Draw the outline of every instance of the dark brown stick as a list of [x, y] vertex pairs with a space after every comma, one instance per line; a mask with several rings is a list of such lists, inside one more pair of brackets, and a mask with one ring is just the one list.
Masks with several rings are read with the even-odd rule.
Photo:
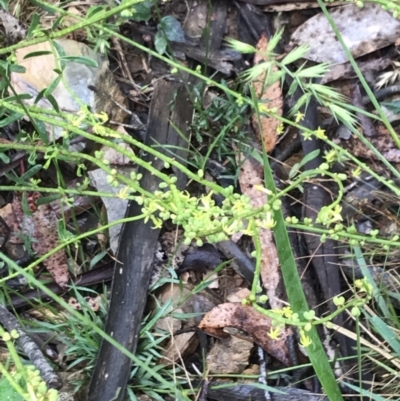
[[[115, 267], [110, 306], [105, 331], [129, 351], [135, 353], [140, 333], [142, 317], [147, 298], [147, 293], [152, 271], [151, 267], [159, 233], [159, 229], [154, 229], [151, 221], [145, 223], [142, 219], [125, 225], [122, 231], [117, 258], [118, 262]], [[173, 127], [176, 126], [180, 132], [186, 133], [193, 109], [188, 99], [188, 94], [181, 83], [159, 80], [154, 92], [150, 110], [149, 123], [147, 131], [147, 143], [151, 145], [154, 142], [160, 145], [169, 145], [175, 149], [184, 149], [185, 143], [179, 134]], [[124, 400], [131, 369], [131, 360], [106, 341], [102, 341], [86, 400], [95, 401]], [[141, 185], [146, 191], [153, 192], [159, 189], [160, 179], [147, 170], [142, 169]], [[142, 206], [132, 201], [127, 212], [128, 217], [141, 214]], [[150, 162], [155, 169], [160, 170], [164, 169], [164, 163], [150, 155], [145, 155], [145, 159]], [[185, 175], [177, 173], [178, 180], [177, 186], [182, 189], [185, 185]], [[180, 151], [180, 160], [185, 160], [185, 151]], [[172, 113], [170, 107], [174, 104]], [[165, 148], [160, 151], [167, 152]]]

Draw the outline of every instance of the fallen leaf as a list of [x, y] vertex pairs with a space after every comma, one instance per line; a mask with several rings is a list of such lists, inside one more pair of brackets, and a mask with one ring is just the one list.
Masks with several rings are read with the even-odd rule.
[[[280, 273], [279, 260], [275, 244], [273, 240], [273, 235], [271, 229], [260, 228], [260, 234], [259, 238], [261, 243], [261, 277], [263, 285], [266, 290], [272, 308], [281, 308], [282, 305], [280, 299], [282, 295], [283, 291]], [[239, 178], [239, 182], [242, 193], [250, 198], [252, 206], [256, 209], [265, 205], [268, 201], [267, 194], [256, 187], [263, 187], [263, 169], [259, 162], [252, 158], [248, 158], [242, 163]]]
[[[59, 245], [59, 241], [57, 227], [58, 218], [56, 213], [49, 204], [39, 205], [30, 217], [24, 213], [21, 202], [16, 196], [12, 202], [0, 209], [0, 215], [10, 229], [11, 233], [9, 241], [15, 243], [23, 243], [22, 236], [27, 236], [32, 239], [31, 244], [33, 250], [41, 257]], [[67, 259], [64, 249], [61, 249], [44, 260], [43, 264], [53, 277], [57, 284], [64, 288], [68, 284], [69, 275]]]
[[199, 342], [197, 336], [195, 332], [186, 332], [173, 337], [170, 339], [164, 348], [160, 362], [168, 366], [177, 362], [182, 358], [193, 353], [197, 347]]
[[[363, 8], [359, 8], [356, 4], [349, 4], [335, 9], [331, 11], [331, 15], [346, 44], [354, 58], [356, 58], [387, 46], [395, 42], [400, 35], [400, 22], [389, 13], [383, 10], [379, 5], [371, 3], [364, 3]], [[320, 13], [308, 20], [295, 31], [292, 36], [290, 45], [294, 47], [299, 45], [306, 44], [311, 48], [305, 58], [319, 63], [323, 62], [332, 63], [343, 63], [349, 61], [341, 45], [337, 39], [328, 21], [323, 13]]]
[[[281, 116], [283, 112], [283, 99], [280, 80], [269, 86], [265, 87], [266, 75], [265, 71], [252, 82], [258, 99], [269, 109], [274, 110], [276, 114]], [[252, 117], [252, 124], [253, 128], [258, 134], [264, 145], [266, 152], [268, 153], [272, 152], [275, 147], [278, 137], [277, 130], [280, 125], [280, 121], [276, 118], [265, 116], [261, 111], [259, 116], [255, 113]], [[255, 55], [254, 60], [254, 65], [255, 65], [268, 60], [262, 55], [266, 54], [268, 43], [268, 38], [264, 32], [256, 46], [258, 51]], [[276, 66], [271, 69], [270, 73], [278, 72], [278, 68]]]
[[224, 332], [222, 328], [229, 327], [237, 328], [246, 332], [252, 337], [255, 342], [271, 355], [287, 366], [290, 366], [290, 359], [288, 355], [287, 338], [289, 334], [287, 328], [282, 328], [280, 331], [279, 339], [274, 340], [267, 335], [273, 326], [270, 318], [258, 312], [250, 306], [244, 306], [240, 303], [225, 303], [215, 307], [204, 316], [198, 327], [205, 332], [213, 336], [220, 338], [229, 338], [229, 334]]
[[[37, 211], [33, 214], [34, 226], [33, 235], [36, 241], [32, 245], [33, 250], [40, 256], [42, 256], [51, 251], [59, 245], [57, 226], [58, 219], [56, 213], [54, 212], [49, 204], [39, 205]], [[43, 264], [53, 277], [56, 282], [60, 287], [65, 288], [69, 279], [69, 275], [67, 259], [65, 249], [61, 249], [44, 260]]]
[[226, 339], [217, 340], [213, 345], [206, 358], [210, 374], [241, 374], [249, 364], [249, 359], [251, 355], [251, 352], [254, 347], [254, 343], [234, 336], [230, 336]]

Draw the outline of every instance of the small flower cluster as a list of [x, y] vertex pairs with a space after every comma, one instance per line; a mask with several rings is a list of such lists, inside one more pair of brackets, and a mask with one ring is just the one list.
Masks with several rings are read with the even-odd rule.
[[[299, 346], [306, 348], [312, 344], [311, 336], [308, 334], [316, 324], [326, 324], [326, 328], [332, 328], [331, 320], [334, 316], [334, 313], [322, 319], [318, 319], [314, 310], [303, 311], [301, 320], [298, 313], [294, 313], [290, 306], [286, 306], [281, 309], [276, 309], [266, 310], [261, 307], [261, 312], [265, 311], [265, 314], [271, 318], [271, 326], [267, 335], [274, 340], [279, 340], [282, 334], [284, 328], [287, 324], [292, 325], [298, 328], [299, 338]], [[372, 299], [373, 291], [373, 287], [365, 277], [364, 279], [354, 281], [357, 297], [346, 302], [344, 296], [338, 296], [333, 299], [334, 304], [339, 308], [349, 308], [351, 313], [355, 318], [361, 315], [361, 307], [367, 303]], [[258, 295], [261, 291], [261, 287], [257, 287], [255, 295], [251, 294], [242, 300], [242, 305], [259, 305], [266, 302], [269, 298], [265, 295]]]
[[[217, 205], [213, 199], [213, 191], [199, 197], [193, 197], [186, 191], [179, 191], [175, 184], [177, 178], [173, 177], [171, 183], [160, 183], [161, 188], [169, 187], [168, 191], [156, 191], [153, 198], [138, 196], [134, 199], [141, 205], [143, 205], [142, 212], [145, 216], [145, 221], [151, 220], [156, 227], [161, 227], [163, 222], [169, 219], [175, 224], [179, 225], [184, 229], [185, 244], [190, 244], [192, 240], [196, 240], [197, 245], [201, 246], [205, 237], [209, 243], [213, 243], [228, 239], [230, 235], [240, 232], [250, 235], [254, 235], [259, 227], [271, 228], [275, 225], [272, 208], [266, 204], [264, 212], [258, 213], [257, 219], [253, 218], [254, 210], [249, 198], [243, 195], [233, 193], [233, 187], [226, 188], [222, 194], [226, 197], [221, 206]], [[278, 207], [274, 203], [273, 207]]]
[[54, 389], [48, 389], [46, 383], [42, 379], [38, 370], [32, 365], [26, 367], [28, 379], [27, 386], [27, 390], [30, 398], [28, 398], [29, 400], [42, 401], [58, 401], [58, 391]]

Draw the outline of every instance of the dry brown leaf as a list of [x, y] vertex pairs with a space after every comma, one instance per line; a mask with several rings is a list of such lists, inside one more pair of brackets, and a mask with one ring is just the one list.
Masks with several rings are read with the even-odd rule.
[[[36, 241], [31, 246], [38, 255], [42, 256], [52, 250], [59, 245], [59, 241], [57, 229], [57, 216], [49, 204], [39, 206], [37, 211], [33, 215], [34, 230], [33, 235]], [[43, 263], [46, 268], [51, 274], [58, 285], [63, 288], [67, 285], [69, 278], [68, 266], [66, 254], [64, 249], [61, 249], [44, 260]]]
[[211, 374], [241, 374], [249, 364], [249, 359], [251, 355], [251, 352], [254, 347], [254, 343], [242, 339], [231, 335], [229, 338], [216, 341], [213, 345], [207, 356], [207, 365]]
[[[41, 205], [37, 206], [33, 204], [31, 209], [33, 213], [30, 217], [23, 212], [21, 201], [14, 197], [13, 202], [6, 205], [0, 209], [0, 215], [11, 230], [11, 235], [9, 241], [15, 243], [22, 243], [21, 234], [32, 238], [32, 249], [41, 257], [59, 245], [57, 226], [58, 219], [56, 213], [49, 204]], [[69, 276], [66, 253], [63, 249], [46, 258], [43, 264], [53, 277], [57, 284], [64, 288], [68, 282]]]
[[165, 346], [162, 353], [163, 357], [160, 359], [160, 363], [167, 365], [170, 365], [177, 362], [182, 358], [193, 353], [197, 347], [199, 343], [198, 337], [195, 332], [188, 332], [177, 335], [171, 338]]
[[[279, 79], [276, 83], [265, 88], [266, 73], [263, 73], [252, 82], [258, 99], [265, 104], [268, 109], [274, 109], [277, 115], [282, 115], [283, 111], [283, 98]], [[277, 140], [277, 130], [280, 124], [279, 120], [260, 114], [259, 119], [256, 113], [252, 115], [252, 126], [262, 139], [267, 153], [272, 152], [275, 147]], [[268, 38], [264, 32], [256, 46], [258, 51], [255, 55], [254, 60], [254, 65], [267, 61], [263, 56], [266, 52], [268, 44]], [[278, 70], [275, 66], [271, 72], [275, 72]]]
[[[261, 253], [261, 276], [263, 285], [266, 290], [272, 308], [280, 308], [281, 304], [280, 300], [282, 293], [282, 286], [280, 274], [279, 261], [275, 244], [273, 240], [272, 230], [268, 229], [260, 229]], [[239, 182], [242, 193], [250, 198], [252, 205], [255, 209], [263, 206], [268, 202], [267, 194], [256, 188], [263, 186], [262, 173], [263, 173], [261, 165], [254, 159], [250, 158], [245, 160], [242, 164], [239, 178]]]
[[211, 335], [221, 338], [227, 338], [230, 336], [222, 330], [225, 327], [234, 327], [244, 331], [251, 335], [255, 342], [271, 355], [287, 366], [291, 365], [287, 345], [287, 338], [289, 334], [287, 329], [280, 329], [280, 336], [278, 340], [273, 340], [268, 334], [272, 327], [272, 322], [270, 318], [258, 312], [250, 306], [244, 306], [240, 303], [225, 303], [217, 306], [205, 315], [198, 327], [202, 330]]
[[[370, 53], [376, 50], [387, 46], [395, 42], [400, 35], [400, 21], [395, 19], [391, 14], [385, 11], [377, 4], [369, 3], [365, 3], [362, 9], [355, 4], [348, 4], [342, 7], [338, 7], [331, 12], [331, 16], [341, 34], [343, 39], [354, 58]], [[306, 44], [311, 48], [305, 58], [319, 63], [323, 62], [334, 63], [343, 63], [349, 61], [329, 22], [322, 12], [309, 19], [294, 32], [292, 36], [291, 45], [296, 46]]]

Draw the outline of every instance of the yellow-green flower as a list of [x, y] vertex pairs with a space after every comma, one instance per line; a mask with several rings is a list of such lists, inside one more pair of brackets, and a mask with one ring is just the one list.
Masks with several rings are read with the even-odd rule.
[[269, 332], [268, 331], [268, 335], [271, 339], [275, 340], [279, 340], [281, 331], [281, 329], [279, 326], [273, 329], [272, 326]]
[[324, 130], [319, 127], [318, 128], [315, 132], [316, 137], [323, 140], [328, 139], [325, 133], [325, 130]]
[[306, 348], [312, 344], [311, 338], [308, 336], [304, 330], [300, 330], [300, 346]]
[[306, 114], [304, 114], [299, 111], [295, 114], [295, 122], [298, 123], [304, 119], [305, 115]]
[[279, 135], [280, 135], [284, 133], [284, 127], [283, 123], [280, 123], [276, 130], [276, 134]]

